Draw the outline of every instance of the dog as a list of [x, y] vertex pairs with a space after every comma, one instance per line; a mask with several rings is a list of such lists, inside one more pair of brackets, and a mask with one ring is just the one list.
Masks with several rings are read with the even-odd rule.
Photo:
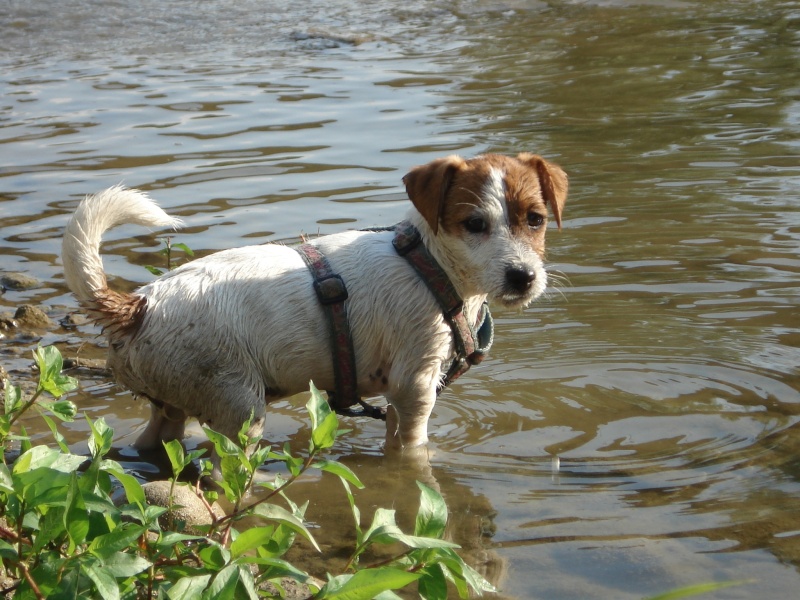
[[[109, 340], [108, 364], [118, 383], [151, 402], [151, 419], [134, 444], [140, 450], [159, 448], [163, 441], [183, 438], [186, 419], [193, 418], [232, 439], [252, 414], [249, 436], [262, 436], [269, 402], [307, 390], [310, 379], [323, 391], [335, 388], [336, 372], [328, 350], [331, 333], [324, 309], [313, 290], [313, 275], [296, 249], [276, 243], [227, 249], [185, 264], [130, 293], [116, 292], [108, 287], [99, 251], [103, 232], [124, 223], [176, 229], [182, 222], [166, 214], [144, 193], [118, 186], [84, 198], [69, 221], [63, 239], [63, 263], [66, 283]], [[535, 154], [523, 153], [513, 157], [489, 154], [467, 159], [451, 155], [414, 168], [403, 179], [411, 205], [407, 218], [462, 300], [466, 321], [475, 324], [485, 300], [509, 308], [523, 308], [543, 293], [548, 282], [544, 262], [548, 208], [559, 228], [568, 189], [568, 177], [560, 167]], [[363, 397], [383, 395], [388, 402], [385, 448], [402, 450], [422, 446], [428, 441], [427, 426], [446, 368], [455, 354], [454, 333], [426, 283], [393, 246], [393, 231], [345, 231], [308, 242], [322, 253], [347, 287], [347, 311], [354, 353], [357, 392]]]

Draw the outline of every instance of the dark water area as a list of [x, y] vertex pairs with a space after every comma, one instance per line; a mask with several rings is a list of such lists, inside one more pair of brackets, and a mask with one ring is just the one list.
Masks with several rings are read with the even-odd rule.
[[[205, 2], [58, 2], [0, 3], [0, 273], [21, 272], [38, 279], [37, 287], [0, 293], [0, 315], [26, 303], [44, 306], [53, 322], [51, 328], [0, 330], [0, 363], [15, 381], [30, 379], [30, 349], [55, 342], [67, 357], [103, 358], [103, 340], [89, 323], [65, 330], [57, 321], [78, 307], [63, 281], [59, 245], [68, 216], [83, 196], [121, 182], [145, 190], [188, 225], [174, 237], [201, 255], [223, 248], [394, 223], [408, 210], [400, 179], [413, 166], [446, 154], [534, 151], [562, 165], [571, 178], [563, 230], [547, 233], [553, 288], [524, 312], [496, 310], [496, 341], [490, 357], [440, 396], [430, 425], [430, 468], [423, 471], [397, 470], [382, 457], [380, 424], [353, 420], [334, 454], [354, 469], [368, 486], [356, 498], [366, 516], [377, 506], [396, 508], [405, 519], [416, 511], [418, 478], [439, 487], [452, 511], [451, 535], [476, 567], [501, 588], [500, 598], [639, 598], [693, 583], [746, 579], [753, 582], [706, 595], [710, 598], [793, 598], [800, 575], [800, 3], [776, 0], [685, 2], [353, 2], [292, 3], [212, 0]], [[158, 466], [128, 447], [147, 422], [148, 408], [99, 372], [84, 372], [74, 400], [90, 418], [102, 416], [114, 427], [116, 458], [144, 479], [162, 476]], [[129, 290], [153, 278], [143, 266], [158, 263], [161, 241], [150, 232], [127, 226], [111, 232], [102, 252], [113, 287]], [[335, 564], [353, 538], [344, 494], [325, 478], [300, 485], [296, 497], [308, 497], [328, 563]], [[303, 395], [276, 404], [264, 435], [269, 442], [304, 447], [308, 436]], [[83, 449], [88, 427], [79, 419], [64, 430], [75, 451]], [[33, 417], [25, 426], [44, 442], [51, 434]], [[203, 441], [196, 426], [186, 445]]]

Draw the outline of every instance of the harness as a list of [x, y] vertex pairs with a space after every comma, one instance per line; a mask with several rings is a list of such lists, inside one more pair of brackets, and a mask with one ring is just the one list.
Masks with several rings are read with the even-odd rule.
[[[464, 313], [463, 302], [444, 271], [424, 245], [419, 231], [408, 221], [404, 221], [389, 229], [395, 231], [393, 245], [398, 254], [406, 259], [421, 277], [441, 308], [444, 317], [452, 331], [456, 355], [437, 388], [437, 394], [485, 357], [493, 341], [493, 321], [486, 301], [480, 308], [475, 324], [469, 323]], [[314, 288], [318, 298], [326, 313], [329, 328], [334, 369], [335, 391], [328, 390], [328, 402], [336, 413], [347, 416], [366, 416], [386, 420], [386, 407], [378, 408], [363, 401], [358, 394], [354, 348], [347, 315], [346, 304], [348, 293], [343, 279], [333, 271], [327, 259], [317, 247], [310, 244], [303, 244], [296, 248], [305, 261], [314, 279]], [[361, 405], [361, 410], [351, 409], [356, 404]]]

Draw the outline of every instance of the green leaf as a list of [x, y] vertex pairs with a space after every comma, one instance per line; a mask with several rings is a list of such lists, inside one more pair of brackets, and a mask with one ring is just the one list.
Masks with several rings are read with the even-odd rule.
[[40, 403], [43, 408], [49, 411], [63, 422], [72, 422], [77, 413], [77, 408], [74, 402], [67, 400], [58, 400], [53, 402], [44, 402]]
[[61, 354], [55, 346], [40, 347], [34, 351], [34, 358], [40, 373], [37, 391], [45, 390], [55, 397], [59, 397], [64, 394], [77, 388], [78, 384], [77, 379], [67, 376], [61, 374], [63, 366], [63, 360]]
[[478, 593], [485, 592], [497, 592], [496, 588], [471, 567], [465, 563], [463, 559], [452, 549], [442, 549], [437, 552], [436, 559], [442, 568], [444, 573], [456, 586], [459, 592], [459, 596], [467, 599], [468, 593], [466, 586], [468, 586]]
[[436, 491], [421, 482], [417, 481], [417, 485], [421, 491], [420, 506], [416, 518], [415, 531], [415, 535], [428, 537], [441, 538], [444, 533], [448, 517], [446, 504], [441, 495]]
[[335, 442], [338, 426], [338, 420], [335, 413], [331, 410], [327, 401], [323, 398], [321, 393], [311, 381], [310, 386], [311, 396], [306, 405], [312, 421], [311, 451], [314, 452], [332, 447]]
[[387, 533], [382, 541], [384, 544], [387, 540], [393, 542], [399, 542], [416, 549], [459, 549], [460, 545], [437, 538], [427, 537], [413, 536], [402, 533]]
[[272, 452], [270, 446], [263, 446], [263, 447], [255, 449], [251, 454], [249, 458], [250, 472], [252, 473], [259, 467], [266, 462]]
[[104, 571], [115, 578], [127, 578], [138, 574], [152, 566], [150, 562], [144, 558], [136, 555], [122, 552], [117, 552], [102, 560], [101, 563]]
[[275, 527], [269, 526], [267, 527], [256, 527], [248, 529], [241, 533], [236, 540], [232, 543], [230, 549], [234, 560], [249, 551], [266, 544], [270, 541], [275, 531]]
[[247, 461], [246, 457], [234, 456], [223, 456], [220, 460], [220, 467], [222, 474], [222, 481], [218, 482], [223, 489], [229, 501], [236, 503], [246, 496], [250, 475], [244, 465]]
[[92, 435], [89, 441], [89, 448], [93, 458], [99, 458], [107, 454], [111, 447], [113, 440], [114, 431], [106, 423], [102, 416], [93, 422], [87, 416], [86, 419], [91, 429]]
[[[251, 600], [259, 600], [258, 592], [256, 588], [256, 584], [252, 573], [246, 564], [239, 564], [237, 565], [239, 572], [239, 587], [245, 591], [247, 597]], [[241, 594], [237, 594], [237, 599], [241, 598]]]
[[12, 385], [8, 379], [4, 379], [3, 382], [5, 390], [4, 395], [4, 411], [6, 415], [10, 415], [22, 406], [20, 386]]
[[5, 560], [11, 561], [12, 563], [18, 561], [18, 555], [16, 549], [10, 544], [4, 540], [0, 538], [0, 559]]
[[237, 565], [228, 565], [220, 570], [215, 576], [202, 597], [203, 599], [212, 600], [237, 600], [236, 595], [236, 591], [239, 580], [239, 570]]
[[182, 250], [187, 256], [192, 257], [194, 256], [194, 253], [192, 249], [185, 244], [183, 243], [175, 243], [170, 246], [174, 249], [175, 248]]
[[280, 577], [289, 577], [299, 582], [304, 583], [310, 578], [308, 574], [293, 565], [287, 561], [279, 558], [258, 556], [247, 556], [242, 558], [241, 562], [258, 565], [267, 568], [262, 571], [264, 579], [274, 579]]
[[136, 478], [126, 473], [116, 465], [110, 469], [102, 465], [103, 470], [117, 479], [124, 488], [127, 500], [131, 504], [139, 504], [143, 507], [146, 502], [145, 495], [142, 486]]
[[91, 542], [87, 550], [101, 560], [106, 560], [132, 545], [138, 538], [146, 532], [146, 528], [138, 525], [129, 524], [123, 525], [108, 533], [95, 537]]
[[58, 429], [56, 424], [51, 418], [44, 414], [41, 415], [51, 431], [56, 442], [63, 453], [69, 454], [70, 452], [65, 439]]
[[259, 504], [254, 509], [255, 514], [267, 519], [281, 523], [298, 533], [307, 539], [318, 552], [322, 552], [311, 534], [301, 520], [281, 507], [273, 504]]
[[176, 584], [167, 592], [167, 597], [171, 600], [195, 600], [206, 588], [211, 578], [210, 574], [206, 575], [202, 575], [185, 577], [180, 578]]
[[10, 472], [8, 468], [4, 463], [0, 462], [0, 492], [3, 492], [7, 494], [14, 494], [14, 486], [12, 477]]
[[186, 466], [185, 457], [185, 452], [183, 446], [179, 440], [170, 440], [162, 442], [168, 456], [172, 468], [173, 478], [177, 480], [180, 474]]
[[47, 468], [66, 473], [72, 473], [82, 464], [86, 461], [85, 457], [69, 454], [64, 454], [58, 450], [43, 445], [39, 445], [31, 448], [22, 454], [15, 462], [13, 466], [13, 474], [19, 474], [41, 468]]
[[420, 575], [416, 573], [410, 573], [390, 566], [359, 571], [352, 576], [346, 575], [335, 577], [328, 581], [316, 597], [321, 600], [371, 600], [384, 591], [402, 588], [419, 579]]
[[447, 600], [448, 591], [446, 578], [440, 566], [434, 564], [421, 571], [421, 577], [418, 582], [418, 591], [419, 595], [422, 600]]
[[32, 445], [26, 429], [24, 425], [20, 425], [20, 436], [16, 439], [20, 439], [20, 450], [22, 453], [26, 452], [32, 448]]
[[718, 582], [712, 582], [693, 585], [681, 588], [651, 597], [647, 600], [677, 600], [683, 598], [699, 595], [722, 589], [729, 587], [742, 585], [753, 582], [750, 580], [734, 580], [736, 581]]
[[163, 271], [151, 265], [144, 265], [145, 270], [146, 269], [152, 274], [156, 276], [160, 276], [163, 275]]
[[361, 529], [361, 518], [360, 511], [356, 505], [354, 497], [349, 485], [345, 479], [339, 478], [345, 490], [354, 520], [354, 524], [356, 532], [356, 545], [361, 546], [363, 539], [363, 533]]
[[67, 491], [66, 508], [63, 515], [65, 528], [69, 536], [72, 548], [84, 542], [89, 531], [90, 525], [89, 515], [87, 510], [78, 484], [77, 473], [73, 473], [71, 477], [69, 486]]
[[311, 467], [333, 474], [350, 483], [358, 489], [364, 489], [364, 485], [352, 470], [344, 464], [335, 461], [327, 460], [319, 460], [312, 464]]
[[208, 540], [203, 536], [183, 534], [175, 532], [164, 532], [162, 535], [157, 544], [160, 549], [168, 549], [173, 547], [180, 543], [187, 542], [199, 542]]
[[198, 552], [198, 554], [203, 561], [205, 568], [218, 571], [227, 565], [231, 559], [230, 552], [225, 548], [218, 544], [214, 543], [207, 546]]
[[379, 508], [374, 512], [373, 520], [369, 528], [364, 534], [364, 538], [363, 543], [368, 543], [377, 535], [381, 535], [390, 530], [402, 533], [395, 523], [395, 510]]
[[39, 528], [34, 540], [33, 548], [32, 549], [34, 554], [40, 553], [46, 546], [64, 535], [66, 531], [62, 515], [60, 511], [51, 509], [46, 512], [39, 522]]
[[209, 439], [213, 444], [217, 453], [220, 457], [231, 456], [238, 456], [241, 449], [231, 440], [222, 434], [205, 427], [204, 430]]
[[91, 579], [100, 595], [104, 600], [119, 600], [119, 588], [115, 579], [108, 571], [92, 563], [84, 565], [82, 569], [87, 576]]

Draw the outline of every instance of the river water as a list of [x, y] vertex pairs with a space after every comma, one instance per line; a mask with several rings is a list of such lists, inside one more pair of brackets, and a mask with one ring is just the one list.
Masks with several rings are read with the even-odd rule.
[[[408, 206], [399, 180], [409, 168], [444, 154], [533, 151], [562, 164], [572, 181], [563, 230], [547, 236], [554, 285], [543, 299], [522, 312], [496, 310], [496, 341], [491, 357], [441, 395], [431, 422], [430, 469], [419, 472], [387, 465], [380, 452], [381, 425], [352, 419], [334, 454], [356, 470], [368, 487], [356, 496], [365, 516], [376, 506], [394, 507], [407, 523], [414, 515], [419, 477], [440, 488], [452, 511], [451, 535], [474, 565], [501, 588], [500, 598], [639, 598], [681, 586], [710, 581], [749, 580], [707, 598], [793, 598], [800, 583], [800, 63], [800, 3], [789, 1], [587, 1], [563, 2], [451, 0], [281, 2], [276, 0], [5, 2], [0, 15], [0, 271], [30, 274], [40, 285], [0, 293], [0, 314], [27, 303], [45, 306], [55, 324], [43, 330], [2, 332], [0, 362], [15, 380], [30, 379], [30, 350], [37, 343], [57, 343], [67, 357], [101, 358], [103, 341], [89, 324], [66, 330], [56, 322], [77, 307], [63, 280], [58, 247], [66, 219], [83, 195], [120, 182], [146, 190], [189, 225], [174, 238], [201, 254], [242, 244], [297, 241], [300, 235], [395, 223]], [[102, 373], [81, 372], [82, 390], [72, 397], [90, 417], [104, 416], [116, 429], [115, 457], [144, 478], [161, 477], [160, 467], [129, 449], [149, 411]], [[306, 566], [318, 575], [340, 563], [353, 537], [344, 497], [334, 480], [302, 483], [294, 498], [310, 497], [309, 518], [319, 526], [325, 563], [312, 556]], [[160, 240], [134, 226], [111, 232], [103, 253], [116, 288], [130, 289], [152, 278], [142, 265], [159, 263]], [[264, 437], [305, 448], [307, 428], [303, 396], [276, 404]], [[85, 449], [86, 423], [80, 420], [64, 429], [76, 452]], [[49, 439], [44, 425], [31, 418], [26, 425], [42, 440]], [[196, 446], [203, 438], [196, 427], [186, 444]]]

